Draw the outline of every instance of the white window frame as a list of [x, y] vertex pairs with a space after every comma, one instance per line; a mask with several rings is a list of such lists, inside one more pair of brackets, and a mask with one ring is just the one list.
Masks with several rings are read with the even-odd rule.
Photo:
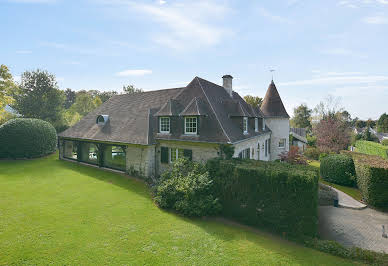
[[[170, 148], [168, 149], [169, 151], [169, 162], [171, 163], [175, 162], [172, 160], [172, 156], [174, 153], [175, 157], [175, 161], [179, 159], [179, 150], [183, 151], [181, 152], [184, 153], [184, 149], [178, 148]], [[184, 155], [181, 156], [184, 157]]]
[[248, 134], [248, 117], [243, 117], [243, 132], [244, 134]]
[[[159, 119], [159, 123], [160, 133], [166, 134], [170, 133], [171, 125], [170, 117], [160, 117]], [[162, 128], [162, 119], [167, 119], [168, 121], [168, 131], [163, 131]]]
[[[283, 138], [279, 140], [278, 147], [281, 148], [285, 148], [286, 146], [286, 138]], [[280, 145], [283, 140], [284, 145]]]
[[[198, 118], [194, 116], [188, 116], [190, 117], [185, 117], [184, 122], [184, 130], [185, 134], [192, 135], [196, 135], [198, 131]], [[187, 132], [187, 120], [189, 119], [194, 119], [195, 121], [195, 132]]]
[[258, 118], [255, 118], [255, 132], [258, 132], [259, 131], [258, 126]]

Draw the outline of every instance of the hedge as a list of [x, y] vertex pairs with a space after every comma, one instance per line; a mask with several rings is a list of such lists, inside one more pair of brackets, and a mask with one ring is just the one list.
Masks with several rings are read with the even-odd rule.
[[306, 236], [315, 236], [317, 233], [317, 228], [318, 214], [317, 210], [318, 202], [318, 171], [310, 166], [295, 165], [279, 162], [224, 160], [214, 159], [208, 161], [207, 164], [210, 176], [214, 179], [215, 196], [219, 198], [222, 206], [222, 215], [246, 224], [258, 227], [263, 227], [279, 233], [285, 233], [291, 236], [299, 237]]
[[363, 200], [369, 205], [380, 208], [388, 208], [388, 160], [385, 160], [378, 156], [367, 155], [359, 153], [351, 152], [343, 152], [352, 156], [354, 160], [357, 177], [357, 184], [362, 194]]
[[381, 157], [385, 159], [388, 159], [388, 147], [378, 143], [370, 141], [364, 141], [360, 140], [356, 142], [355, 145], [357, 152], [372, 155], [376, 155]]
[[11, 158], [15, 159], [20, 158], [29, 158], [40, 157], [52, 153], [56, 150], [57, 140], [57, 135], [54, 127], [48, 122], [38, 119], [15, 118], [9, 121], [0, 126], [0, 158]]
[[328, 155], [321, 160], [320, 169], [320, 173], [323, 179], [329, 182], [342, 185], [350, 186], [354, 186], [356, 182], [356, 177], [355, 166], [352, 158], [349, 156], [341, 154], [331, 154], [333, 155]]

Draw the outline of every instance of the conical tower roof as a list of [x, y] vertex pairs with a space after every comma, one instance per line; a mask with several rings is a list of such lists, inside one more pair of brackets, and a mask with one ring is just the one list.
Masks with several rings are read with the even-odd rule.
[[261, 110], [263, 113], [265, 117], [276, 117], [289, 118], [289, 116], [282, 102], [281, 98], [275, 85], [272, 79], [270, 86], [269, 84], [269, 86], [262, 104], [261, 106]]

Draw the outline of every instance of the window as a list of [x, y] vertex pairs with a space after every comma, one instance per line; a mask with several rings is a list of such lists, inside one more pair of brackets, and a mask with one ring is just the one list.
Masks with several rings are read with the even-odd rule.
[[258, 132], [258, 118], [255, 118], [255, 132]]
[[265, 155], [267, 158], [268, 152], [268, 140], [265, 140]]
[[185, 134], [197, 134], [197, 117], [185, 117], [185, 126], [184, 124], [185, 130]]
[[192, 160], [192, 150], [185, 149], [173, 148], [161, 147], [161, 163], [174, 163], [177, 159], [185, 157], [186, 158], [190, 160]]
[[244, 159], [250, 159], [250, 148], [248, 148], [244, 150], [239, 153], [239, 158]]
[[265, 119], [263, 117], [262, 122], [262, 124], [263, 128], [262, 128], [264, 132], [265, 128]]
[[248, 132], [248, 117], [244, 117], [243, 120], [243, 130], [244, 134], [247, 134]]
[[160, 133], [170, 133], [170, 118], [168, 117], [160, 117]]
[[279, 148], [285, 148], [286, 144], [286, 139], [280, 139], [279, 142]]
[[106, 167], [121, 170], [125, 170], [126, 166], [126, 156], [124, 147], [118, 146], [106, 145], [104, 148], [104, 153], [103, 158], [104, 158], [103, 162], [103, 166]]

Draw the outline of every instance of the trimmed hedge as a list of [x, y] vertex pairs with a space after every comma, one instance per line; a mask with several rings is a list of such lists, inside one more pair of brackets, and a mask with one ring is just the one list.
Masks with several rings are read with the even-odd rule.
[[350, 155], [354, 158], [356, 172], [357, 176], [357, 184], [362, 193], [363, 199], [367, 204], [375, 207], [382, 208], [388, 208], [388, 160], [385, 160], [380, 157], [371, 155], [367, 155], [353, 152], [346, 152], [346, 154]]
[[299, 237], [308, 236], [315, 236], [317, 232], [318, 213], [317, 209], [318, 203], [318, 171], [314, 168], [309, 166], [295, 165], [279, 162], [269, 162], [245, 160], [224, 160], [215, 159], [207, 161], [207, 165], [210, 175], [214, 181], [215, 196], [219, 198], [222, 206], [222, 215], [239, 221], [246, 224], [258, 227], [263, 227], [279, 233], [285, 233], [291, 236]]
[[356, 181], [356, 177], [355, 166], [352, 158], [346, 155], [342, 154], [333, 154], [322, 158], [320, 166], [320, 173], [323, 179], [329, 182], [342, 185], [350, 186], [354, 186]]
[[378, 143], [370, 141], [366, 141], [358, 140], [355, 145], [357, 152], [372, 155], [376, 155], [381, 157], [385, 159], [388, 159], [388, 147]]
[[0, 126], [0, 158], [11, 158], [15, 159], [20, 158], [31, 158], [40, 157], [52, 153], [56, 150], [57, 140], [57, 136], [55, 128], [48, 122], [38, 119], [17, 118], [11, 120]]

